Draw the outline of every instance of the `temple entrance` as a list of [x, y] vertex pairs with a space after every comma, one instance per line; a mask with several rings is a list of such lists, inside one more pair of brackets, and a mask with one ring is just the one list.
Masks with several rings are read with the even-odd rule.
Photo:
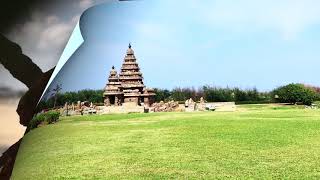
[[144, 105], [144, 97], [140, 97], [139, 99], [140, 99], [138, 104], [139, 106]]
[[115, 103], [115, 95], [111, 95], [110, 97], [109, 95], [110, 105], [114, 105]]

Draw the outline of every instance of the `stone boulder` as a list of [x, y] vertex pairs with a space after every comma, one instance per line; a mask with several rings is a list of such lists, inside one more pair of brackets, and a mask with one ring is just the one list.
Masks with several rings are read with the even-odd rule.
[[158, 103], [153, 103], [151, 107], [149, 108], [149, 112], [172, 112], [176, 111], [179, 107], [179, 103], [174, 101], [170, 101], [166, 103], [165, 103], [162, 101]]

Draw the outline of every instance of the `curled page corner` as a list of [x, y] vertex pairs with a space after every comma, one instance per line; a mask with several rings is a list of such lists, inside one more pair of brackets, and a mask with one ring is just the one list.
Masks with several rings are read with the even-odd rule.
[[79, 24], [79, 20], [71, 35], [63, 51], [62, 55], [61, 55], [57, 64], [47, 84], [39, 100], [38, 101], [38, 105], [48, 88], [56, 76], [60, 71], [65, 64], [78, 48], [83, 44], [84, 40], [81, 33]]

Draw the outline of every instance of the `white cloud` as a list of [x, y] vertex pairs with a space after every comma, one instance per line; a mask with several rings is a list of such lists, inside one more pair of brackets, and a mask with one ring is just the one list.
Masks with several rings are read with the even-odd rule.
[[49, 15], [45, 16], [43, 13], [35, 12], [32, 16], [30, 21], [18, 26], [15, 31], [10, 34], [9, 37], [12, 41], [17, 42], [22, 48], [23, 52], [27, 55], [37, 64], [45, 71], [51, 68], [56, 64], [63, 49], [76, 23], [73, 18], [66, 21], [62, 19], [55, 15]]
[[67, 23], [59, 21], [60, 20], [56, 17], [55, 16], [56, 20], [53, 21], [49, 19], [53, 18], [51, 16], [47, 18], [47, 24], [44, 23], [45, 26], [42, 31], [39, 38], [41, 41], [38, 42], [38, 48], [41, 50], [50, 48], [55, 47], [60, 47], [64, 45], [68, 38], [70, 33], [71, 33], [72, 29], [73, 28], [71, 24], [74, 24], [71, 22]]

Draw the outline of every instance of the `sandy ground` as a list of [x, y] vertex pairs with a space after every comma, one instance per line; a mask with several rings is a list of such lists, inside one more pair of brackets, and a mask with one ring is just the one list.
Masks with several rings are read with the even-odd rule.
[[16, 109], [18, 102], [17, 98], [13, 100], [0, 100], [0, 155], [9, 147], [20, 139], [23, 135], [25, 131], [25, 128], [19, 124], [19, 118], [17, 112], [16, 114]]

